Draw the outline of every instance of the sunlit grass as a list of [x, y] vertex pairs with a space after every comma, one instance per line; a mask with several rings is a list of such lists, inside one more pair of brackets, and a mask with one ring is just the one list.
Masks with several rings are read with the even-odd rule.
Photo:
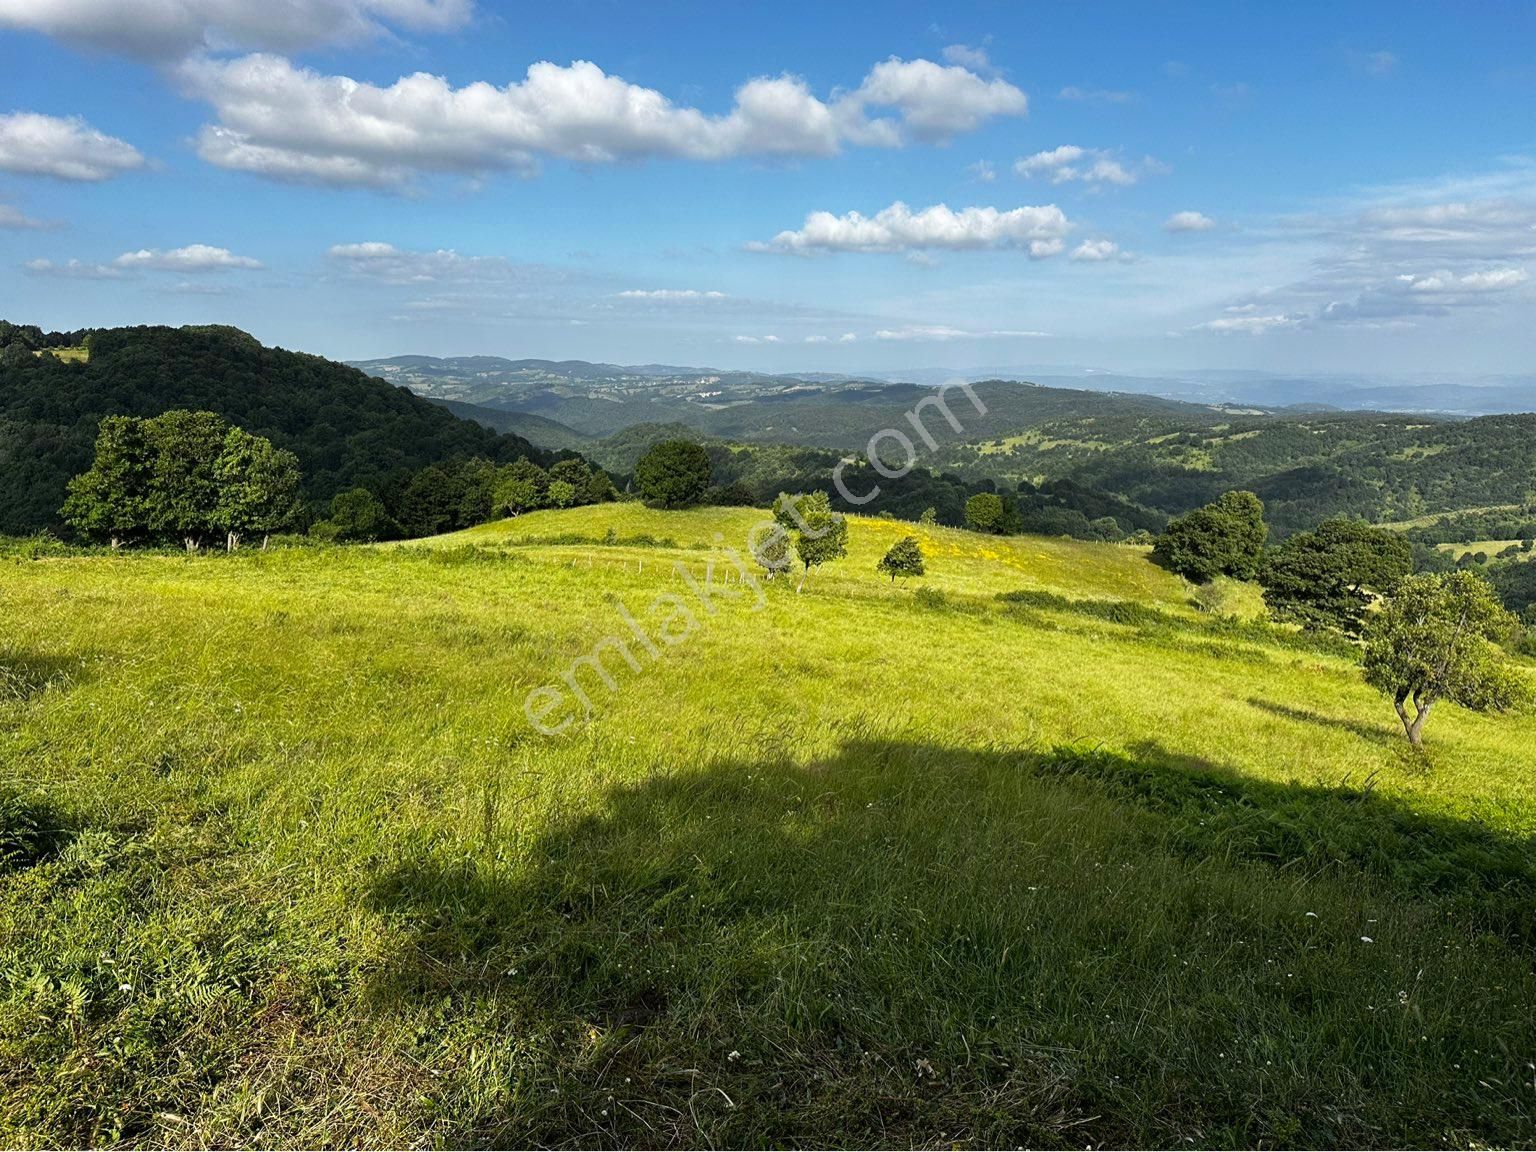
[[[407, 546], [203, 556], [117, 556], [0, 563], [0, 740], [12, 812], [64, 831], [52, 841], [22, 838], [0, 874], [0, 1135], [6, 1144], [939, 1144], [1519, 1144], [1531, 1141], [1536, 1028], [1533, 719], [1436, 712], [1427, 759], [1407, 755], [1391, 711], [1346, 657], [1212, 626], [1185, 586], [1130, 547], [919, 528], [930, 575], [892, 586], [874, 563], [910, 523], [855, 519], [847, 560], [756, 595], [711, 548], [744, 546], [759, 510], [660, 512], [624, 504], [533, 515]], [[642, 670], [611, 656], [615, 692], [588, 680], [593, 716], [551, 739], [532, 732], [523, 701], [608, 635], [627, 638]], [[660, 593], [696, 604], [697, 630], [652, 658], [627, 628], [621, 607], [655, 638]], [[712, 556], [720, 588], [710, 615], [674, 565], [701, 582]], [[1146, 612], [1073, 609], [1074, 599], [1133, 602]], [[1254, 591], [1233, 584], [1220, 599], [1251, 616]]]

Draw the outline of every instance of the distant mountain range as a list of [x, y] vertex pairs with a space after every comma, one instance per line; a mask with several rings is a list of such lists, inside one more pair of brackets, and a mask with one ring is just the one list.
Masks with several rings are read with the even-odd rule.
[[1328, 410], [1419, 412], [1466, 416], [1536, 412], [1536, 374], [1455, 377], [1381, 377], [1341, 374], [1282, 374], [1239, 370], [1201, 369], [1154, 375], [1128, 374], [1090, 368], [1044, 365], [1019, 367], [990, 367], [963, 371], [935, 368], [869, 373], [871, 378], [934, 385], [955, 381], [1018, 380], [1056, 387], [1155, 395], [1195, 403]]
[[[572, 362], [510, 361], [481, 357], [446, 359], [403, 357], [390, 360], [355, 362], [357, 368], [408, 388], [463, 416], [546, 447], [580, 449], [584, 440], [601, 439], [637, 425], [676, 424], [708, 437], [744, 442], [779, 443], [843, 450], [861, 450], [876, 431], [906, 425], [906, 414], [934, 392], [930, 385], [833, 376], [817, 378], [652, 365], [640, 368]], [[1049, 419], [1135, 414], [1175, 418], [1192, 425], [1210, 424], [1233, 413], [1232, 407], [1175, 401], [1148, 394], [1116, 394], [1081, 388], [1061, 389], [1011, 381], [987, 381], [974, 386], [984, 412], [958, 396], [949, 403], [962, 429], [954, 431], [939, 413], [929, 413], [924, 420], [936, 440], [950, 443], [1001, 436]], [[1242, 413], [1263, 415], [1267, 411], [1244, 406]]]
[[653, 364], [628, 366], [580, 361], [512, 360], [489, 356], [449, 357], [405, 356], [352, 362], [358, 368], [432, 399], [469, 403], [488, 408], [536, 412], [596, 435], [614, 430], [606, 420], [594, 419], [589, 430], [559, 414], [565, 400], [598, 398], [604, 401], [678, 403], [710, 410], [737, 404], [819, 393], [870, 392], [895, 383], [931, 387], [951, 382], [1018, 381], [1059, 388], [1151, 396], [1209, 406], [1253, 406], [1269, 410], [1295, 408], [1419, 412], [1466, 416], [1536, 411], [1536, 375], [1386, 378], [1360, 374], [1286, 374], [1236, 370], [1200, 369], [1153, 375], [1126, 374], [1087, 367], [1052, 365], [994, 366], [966, 370], [932, 367], [858, 373], [807, 372], [784, 374]]

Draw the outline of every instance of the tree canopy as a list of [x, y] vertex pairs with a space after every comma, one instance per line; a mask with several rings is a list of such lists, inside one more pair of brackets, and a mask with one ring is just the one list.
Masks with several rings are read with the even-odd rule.
[[1442, 699], [1477, 711], [1504, 710], [1529, 699], [1529, 685], [1502, 657], [1495, 642], [1511, 633], [1517, 622], [1500, 604], [1492, 587], [1481, 576], [1468, 570], [1449, 573], [1421, 573], [1404, 578], [1366, 628], [1363, 666], [1366, 681], [1392, 699], [1409, 741], [1416, 746], [1422, 744], [1422, 729], [1433, 705]]
[[112, 544], [176, 541], [193, 550], [215, 533], [222, 533], [231, 549], [248, 533], [268, 534], [294, 524], [302, 512], [299, 469], [296, 457], [208, 412], [172, 410], [154, 418], [110, 417], [102, 422], [93, 466], [69, 482], [61, 517], [85, 538]]
[[701, 502], [710, 485], [712, 466], [709, 454], [701, 445], [685, 440], [666, 440], [651, 447], [637, 462], [634, 475], [636, 487], [645, 500], [665, 508], [679, 508], [692, 506]]
[[1259, 570], [1268, 533], [1261, 501], [1251, 492], [1226, 492], [1212, 503], [1171, 521], [1154, 546], [1154, 557], [1167, 568], [1200, 584], [1220, 575], [1252, 580]]
[[877, 570], [890, 576], [893, 583], [898, 576], [908, 577], [925, 575], [924, 556], [917, 536], [907, 535], [896, 541], [877, 564]]
[[1350, 635], [1359, 635], [1373, 593], [1385, 593], [1412, 570], [1412, 545], [1403, 535], [1342, 518], [1324, 521], [1316, 530], [1292, 535], [1268, 555], [1260, 573], [1265, 602], [1276, 617], [1316, 629], [1336, 629]]

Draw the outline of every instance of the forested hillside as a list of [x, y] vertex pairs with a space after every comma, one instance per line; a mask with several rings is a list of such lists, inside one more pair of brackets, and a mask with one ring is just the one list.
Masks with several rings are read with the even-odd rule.
[[1273, 524], [1282, 531], [1295, 530], [1339, 514], [1389, 522], [1469, 508], [1525, 503], [1536, 490], [1536, 415], [1494, 416], [1462, 421], [1380, 413], [1233, 417], [1199, 428], [1174, 418], [1139, 420], [1135, 425], [1091, 415], [1047, 422], [1011, 438], [971, 444], [942, 453], [943, 465], [968, 476], [990, 476], [1000, 480], [1070, 478], [1170, 513], [1184, 512], [1234, 488], [1251, 489], [1263, 499]]
[[[264, 346], [246, 333], [228, 327], [136, 327], [47, 336], [34, 329], [6, 325], [0, 332], [0, 533], [21, 533], [57, 525], [68, 479], [88, 467], [99, 422], [106, 415], [154, 416], [172, 407], [211, 411], [299, 457], [306, 498], [317, 503], [358, 484], [377, 490], [409, 471], [454, 458], [482, 457], [499, 462], [523, 456], [548, 464], [558, 455], [452, 414], [426, 400], [346, 366], [323, 358]], [[69, 360], [44, 350], [80, 340], [89, 353]]]

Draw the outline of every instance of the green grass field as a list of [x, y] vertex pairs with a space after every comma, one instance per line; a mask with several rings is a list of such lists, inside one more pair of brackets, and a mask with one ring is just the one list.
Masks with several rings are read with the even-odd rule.
[[[625, 504], [535, 514], [408, 546], [0, 560], [0, 974], [0, 1145], [788, 1145], [1514, 1146], [1536, 1142], [1536, 801], [1536, 718], [1436, 711], [1424, 756], [1409, 755], [1389, 703], [1365, 687], [1347, 654], [1262, 625], [1252, 588], [1221, 588], [1227, 619], [1196, 611], [1187, 586], [1131, 547], [920, 528], [930, 574], [894, 587], [873, 564], [911, 524], [854, 518], [847, 560], [755, 593], [723, 558], [764, 514], [739, 508], [663, 513]], [[581, 671], [593, 711], [551, 738], [532, 730], [523, 701], [608, 637], [625, 638], [639, 670], [608, 648], [613, 690]], [[713, 613], [695, 594], [714, 558]]]
[[70, 347], [59, 347], [46, 349], [35, 352], [36, 356], [50, 355], [64, 362], [77, 363], [86, 363], [89, 359], [89, 349], [84, 346], [74, 346]]
[[[1483, 552], [1490, 560], [1511, 547], [1518, 548], [1522, 542], [1517, 539], [1507, 540], [1483, 540], [1466, 543], [1456, 543], [1442, 544], [1435, 546], [1441, 551], [1446, 552], [1459, 559], [1463, 555]], [[1514, 557], [1522, 561], [1536, 556], [1534, 552], [1520, 552]]]

